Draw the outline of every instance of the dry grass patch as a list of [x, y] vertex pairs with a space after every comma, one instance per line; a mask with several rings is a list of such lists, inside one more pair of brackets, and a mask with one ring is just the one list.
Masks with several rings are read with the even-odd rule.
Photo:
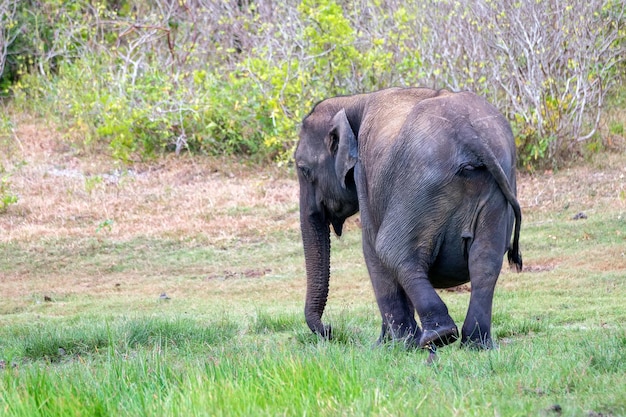
[[24, 125], [17, 129], [15, 142], [4, 146], [12, 147], [11, 158], [6, 165], [14, 169], [12, 184], [19, 196], [19, 201], [1, 219], [3, 231], [1, 241], [26, 241], [48, 237], [60, 238], [71, 237], [107, 236], [114, 239], [129, 239], [135, 236], [176, 236], [185, 237], [201, 235], [213, 241], [228, 240], [238, 237], [248, 238], [261, 235], [271, 230], [291, 228], [297, 225], [297, 191], [294, 181], [278, 169], [265, 169], [261, 172], [241, 164], [200, 157], [168, 157], [156, 163], [126, 167], [99, 156], [90, 155], [86, 157], [68, 147], [61, 146], [61, 135], [50, 130]]
[[522, 173], [518, 180], [518, 189], [519, 199], [525, 214], [535, 221], [540, 221], [541, 217], [551, 213], [560, 213], [572, 219], [580, 212], [591, 214], [595, 211], [609, 209], [617, 211], [626, 211], [626, 161], [622, 152], [606, 153], [596, 156], [590, 161], [580, 165], [573, 165], [557, 172], [547, 171], [534, 175]]

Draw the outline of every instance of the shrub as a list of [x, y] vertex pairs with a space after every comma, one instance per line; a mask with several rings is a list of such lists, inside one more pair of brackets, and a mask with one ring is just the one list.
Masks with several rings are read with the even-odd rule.
[[8, 207], [18, 202], [18, 196], [12, 192], [10, 178], [11, 174], [6, 171], [3, 165], [0, 164], [0, 214], [7, 211]]
[[10, 45], [25, 44], [20, 73], [11, 79], [16, 103], [49, 112], [65, 122], [89, 145], [95, 141], [106, 142], [114, 156], [123, 160], [148, 157], [163, 151], [191, 150], [197, 152], [255, 155], [259, 158], [289, 158], [296, 139], [297, 125], [316, 102], [328, 96], [369, 91], [391, 85], [445, 87], [454, 90], [471, 89], [487, 97], [512, 120], [522, 165], [558, 164], [589, 139], [596, 136], [606, 94], [623, 78], [625, 50], [624, 1], [594, 0], [564, 3], [551, 0], [519, 1], [467, 0], [312, 0], [279, 2], [243, 0], [236, 2], [185, 2], [123, 0], [109, 3], [80, 0], [28, 0], [39, 7], [15, 9], [16, 27], [35, 30], [28, 40], [17, 34]]
[[0, 0], [0, 95], [5, 95], [8, 91], [7, 87], [11, 80], [9, 77], [3, 77], [5, 69], [7, 63], [8, 53], [18, 33], [16, 29], [17, 23], [15, 17], [17, 10], [17, 0]]
[[536, 2], [505, 2], [506, 7], [487, 2], [473, 9], [473, 13], [489, 30], [484, 57], [492, 62], [490, 79], [495, 81], [498, 88], [507, 94], [500, 104], [507, 113], [514, 116], [513, 122], [518, 134], [518, 143], [523, 162], [530, 163], [539, 159], [557, 162], [569, 157], [578, 143], [590, 139], [597, 131], [606, 94], [620, 78], [615, 70], [623, 58], [624, 3], [597, 0], [593, 1], [565, 3], [543, 0]]

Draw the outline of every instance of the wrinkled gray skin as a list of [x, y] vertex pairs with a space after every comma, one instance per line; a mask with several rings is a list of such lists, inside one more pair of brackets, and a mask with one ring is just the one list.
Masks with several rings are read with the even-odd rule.
[[[295, 157], [300, 188], [300, 214], [307, 278], [305, 318], [312, 331], [330, 339], [332, 330], [321, 321], [328, 295], [330, 263], [330, 225], [340, 237], [344, 220], [360, 210], [364, 255], [383, 322], [379, 342], [391, 339], [403, 339], [410, 344], [429, 349], [453, 342], [459, 337], [457, 328], [435, 288], [445, 288], [471, 282], [471, 298], [461, 334], [462, 344], [485, 348], [492, 347], [491, 331], [492, 297], [506, 251], [510, 262], [521, 271], [522, 261], [519, 249], [520, 206], [516, 198], [515, 147], [510, 125], [496, 109], [480, 97], [470, 92], [454, 93], [421, 88], [393, 88], [367, 94], [331, 98], [318, 103], [303, 121]], [[421, 329], [416, 320], [415, 312], [421, 323]]]

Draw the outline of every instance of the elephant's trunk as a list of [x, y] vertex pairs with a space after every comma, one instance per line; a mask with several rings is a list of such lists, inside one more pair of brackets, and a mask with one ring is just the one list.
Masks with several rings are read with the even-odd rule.
[[305, 316], [307, 324], [312, 331], [326, 338], [331, 338], [330, 328], [323, 325], [321, 318], [325, 308], [328, 296], [330, 269], [330, 227], [320, 214], [309, 214], [301, 207], [301, 228], [305, 259], [307, 282], [307, 287], [305, 307]]

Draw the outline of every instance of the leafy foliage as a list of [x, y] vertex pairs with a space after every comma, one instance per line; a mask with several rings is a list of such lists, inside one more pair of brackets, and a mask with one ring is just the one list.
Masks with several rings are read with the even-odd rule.
[[4, 166], [0, 163], [0, 214], [7, 211], [8, 207], [18, 202], [19, 198], [12, 190], [10, 179], [11, 173], [6, 172]]
[[543, 0], [533, 2], [445, 0], [414, 1], [384, 0], [314, 0], [277, 2], [244, 0], [236, 2], [185, 2], [120, 0], [92, 2], [84, 0], [1, 0], [0, 13], [3, 28], [0, 40], [0, 88], [10, 89], [17, 105], [59, 118], [87, 147], [100, 141], [107, 144], [113, 157], [128, 161], [152, 156], [165, 150], [254, 155], [261, 159], [278, 157], [284, 160], [291, 155], [298, 123], [315, 102], [332, 95], [369, 91], [393, 85], [419, 85], [457, 90], [470, 89], [486, 96], [512, 120], [523, 165], [558, 164], [591, 138], [597, 137], [605, 96], [624, 78], [626, 48], [625, 3], [613, 0], [596, 0], [565, 3]]

